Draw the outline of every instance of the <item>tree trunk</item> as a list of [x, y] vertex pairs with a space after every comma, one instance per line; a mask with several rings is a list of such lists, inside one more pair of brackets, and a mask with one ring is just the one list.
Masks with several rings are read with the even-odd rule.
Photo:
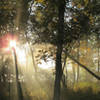
[[76, 73], [74, 64], [72, 65], [73, 75], [73, 86], [75, 84], [76, 78]]
[[64, 19], [65, 5], [65, 0], [58, 0], [57, 5], [58, 3], [57, 7], [58, 5], [58, 19], [59, 17], [58, 22], [58, 29], [57, 40], [57, 44], [55, 45], [57, 45], [56, 60], [56, 73], [55, 80], [54, 91], [54, 95], [53, 100], [60, 100], [60, 91], [61, 87], [60, 83], [62, 76], [62, 60], [61, 62], [62, 58], [62, 53], [63, 47], [64, 33]]
[[[79, 77], [80, 71], [79, 64], [77, 67], [77, 83], [79, 81]], [[80, 46], [80, 40], [78, 40], [78, 50], [77, 51], [78, 55], [77, 58], [79, 62], [79, 58]]]
[[97, 69], [99, 73], [100, 68], [99, 67], [100, 63], [99, 65], [99, 46], [98, 49], [98, 68]]
[[52, 100], [60, 100], [60, 90], [61, 86], [60, 83], [62, 75], [62, 65], [61, 58], [62, 50], [62, 46], [61, 45], [57, 47], [56, 60], [56, 74], [55, 79], [54, 92], [54, 99]]
[[34, 54], [34, 53], [30, 44], [27, 36], [27, 33], [25, 31], [26, 39], [26, 40], [30, 49], [32, 60], [33, 66], [36, 73], [37, 73], [37, 67], [35, 63]]
[[32, 56], [33, 65], [36, 73], [37, 73], [37, 67], [35, 63], [34, 54], [34, 53], [31, 46], [29, 45]]
[[[66, 65], [66, 63], [67, 55], [65, 54], [64, 62], [62, 70], [63, 74], [62, 75], [62, 83], [64, 88], [67, 88], [67, 82], [66, 84], [67, 79], [67, 69], [65, 70]], [[66, 71], [65, 75], [64, 73]]]
[[19, 81], [18, 76], [19, 74], [17, 61], [17, 57], [15, 49], [13, 48], [14, 61], [16, 73], [16, 80], [17, 88], [18, 96], [18, 100], [24, 100], [23, 97], [22, 89], [21, 84]]

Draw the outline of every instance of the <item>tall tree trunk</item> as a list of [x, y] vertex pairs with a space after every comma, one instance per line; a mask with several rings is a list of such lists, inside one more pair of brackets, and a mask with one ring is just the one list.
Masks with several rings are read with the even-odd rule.
[[54, 95], [53, 100], [60, 100], [60, 92], [61, 86], [60, 82], [62, 77], [62, 60], [61, 62], [62, 58], [62, 54], [63, 46], [64, 32], [64, 19], [65, 5], [65, 0], [58, 0], [57, 5], [58, 3], [58, 19], [59, 17], [58, 22], [58, 29], [57, 44], [56, 59], [56, 73], [55, 80], [54, 91]]
[[[3, 64], [3, 55], [0, 60], [1, 60], [0, 70], [3, 70], [2, 69], [4, 65]], [[2, 73], [0, 73], [0, 82], [2, 82]], [[1, 72], [2, 72], [3, 71], [1, 71]]]
[[35, 63], [34, 54], [34, 53], [31, 46], [29, 45], [32, 56], [33, 65], [36, 73], [37, 73], [37, 67]]
[[14, 61], [16, 73], [16, 78], [17, 90], [18, 96], [18, 100], [24, 100], [23, 97], [22, 89], [21, 84], [19, 81], [18, 77], [19, 73], [18, 68], [17, 57], [15, 48], [13, 48]]
[[34, 53], [31, 46], [27, 36], [27, 33], [25, 31], [26, 39], [26, 40], [30, 49], [32, 60], [33, 66], [36, 73], [37, 71], [37, 67], [35, 63], [34, 54]]
[[[63, 74], [62, 74], [62, 83], [64, 88], [67, 88], [67, 83], [66, 82], [67, 81], [67, 67], [66, 70], [65, 70], [65, 67], [66, 67], [66, 59], [67, 59], [67, 55], [65, 53], [64, 64], [63, 64], [63, 68], [62, 68]], [[64, 74], [64, 72], [66, 73]], [[66, 72], [65, 71], [66, 71]]]
[[[88, 40], [89, 36], [87, 34], [86, 39], [86, 46], [85, 44], [86, 48], [85, 56], [87, 61], [86, 63], [87, 67], [89, 65], [88, 60], [89, 59], [88, 54]], [[88, 73], [86, 70], [85, 75], [85, 80], [88, 81], [90, 80], [90, 76], [89, 78]], [[87, 56], [87, 57], [86, 58], [86, 56]]]
[[62, 45], [60, 45], [57, 47], [56, 60], [56, 74], [55, 79], [54, 92], [54, 99], [52, 100], [60, 100], [60, 90], [61, 86], [60, 83], [62, 75], [62, 64], [61, 60], [62, 50]]
[[[79, 74], [80, 70], [79, 65], [77, 65], [77, 83], [79, 80], [79, 76], [80, 72]], [[78, 50], [77, 51], [78, 55], [77, 58], [79, 62], [79, 58], [80, 46], [80, 40], [78, 40]]]
[[[100, 68], [99, 67], [100, 63], [99, 65], [99, 45], [98, 48], [98, 64], [97, 69], [99, 73]], [[99, 40], [98, 39], [98, 41], [99, 41]], [[99, 44], [99, 43], [98, 42], [98, 44]]]
[[[16, 0], [16, 6], [17, 4], [16, 9], [17, 13], [16, 11], [16, 16], [15, 23], [14, 23], [17, 28], [18, 26], [18, 30], [19, 29], [23, 30], [21, 29], [26, 30], [27, 23], [29, 14], [28, 8], [29, 4], [28, 3], [32, 0]], [[23, 18], [23, 16], [24, 16], [24, 17]]]
[[[26, 40], [30, 49], [32, 60], [33, 66], [36, 73], [35, 74], [37, 73], [37, 66], [35, 62], [34, 53], [31, 46], [27, 35], [27, 31], [25, 32]], [[31, 4], [29, 12], [29, 14], [32, 12], [32, 6], [34, 2], [34, 0]], [[27, 18], [28, 20], [29, 16], [28, 14]], [[30, 1], [32, 0], [28, 0]]]
[[98, 65], [97, 69], [99, 73], [100, 71], [100, 66], [99, 68], [100, 62], [99, 64], [100, 59], [99, 58], [100, 55], [99, 52], [100, 54], [99, 50], [100, 52], [99, 43], [100, 43], [99, 40], [100, 42], [99, 35], [97, 35], [97, 39], [98, 43], [97, 41], [98, 51]]
[[73, 86], [75, 84], [76, 78], [76, 73], [74, 64], [72, 65], [73, 75]]

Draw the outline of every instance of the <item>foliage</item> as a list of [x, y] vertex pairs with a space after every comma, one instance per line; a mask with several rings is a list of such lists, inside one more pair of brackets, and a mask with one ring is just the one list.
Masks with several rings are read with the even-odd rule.
[[[65, 54], [66, 51], [72, 55], [74, 55], [77, 59], [78, 60], [83, 63], [91, 66], [95, 65], [95, 67], [93, 67], [94, 70], [96, 66], [92, 59], [93, 53], [93, 47], [95, 50], [100, 47], [99, 46], [95, 46], [96, 43], [99, 43], [100, 34], [99, 36], [100, 30], [99, 24], [100, 16], [99, 11], [100, 4], [99, 0], [70, 0], [66, 1], [66, 6], [64, 9], [64, 13], [61, 12], [62, 9], [60, 8], [62, 3], [64, 3], [59, 0], [58, 1], [44, 0], [18, 0], [20, 1], [14, 0], [8, 0], [10, 1], [5, 0], [5, 1], [1, 0], [0, 3], [0, 18], [1, 16], [0, 23], [0, 29], [1, 33], [0, 35], [2, 35], [9, 31], [14, 32], [20, 35], [22, 35], [22, 40], [23, 42], [25, 38], [25, 44], [27, 40], [27, 42], [32, 44], [33, 46], [33, 43], [41, 43], [39, 44], [45, 43], [52, 45], [51, 47], [45, 48], [38, 50], [38, 55], [35, 56], [38, 64], [40, 61], [42, 59], [48, 62], [48, 58], [52, 58], [56, 63], [56, 74], [58, 78], [59, 82], [56, 82], [60, 84], [60, 80], [62, 73], [62, 64], [66, 61]], [[61, 100], [65, 100], [67, 98], [71, 100], [76, 99], [83, 99], [85, 98], [93, 100], [95, 99], [99, 100], [99, 93], [97, 89], [96, 84], [90, 87], [90, 84], [85, 83], [81, 83], [77, 85], [79, 86], [75, 86], [75, 91], [72, 90], [62, 91], [66, 94], [62, 94], [63, 99]], [[35, 91], [29, 91], [29, 95], [32, 96], [36, 97], [36, 99], [44, 99], [44, 100], [48, 98], [48, 97], [45, 91], [40, 88], [39, 88]], [[5, 72], [2, 74], [7, 81], [8, 83], [8, 76], [5, 78], [4, 74], [7, 73], [4, 66], [1, 70]], [[39, 82], [41, 83], [40, 80], [43, 79], [42, 74], [43, 73], [44, 75], [46, 73], [41, 71], [42, 73], [41, 73], [38, 81], [36, 84]], [[80, 42], [80, 47], [78, 47], [78, 44], [79, 40]], [[95, 92], [94, 94], [91, 87], [92, 87]], [[87, 39], [91, 37], [88, 36], [92, 36], [92, 39]], [[87, 47], [82, 45], [86, 44], [88, 46]], [[33, 84], [31, 84], [30, 88], [32, 88]], [[78, 52], [77, 48], [81, 49]], [[4, 90], [6, 96], [6, 89], [5, 91]], [[6, 65], [6, 61], [4, 65], [5, 66]], [[46, 76], [47, 78], [47, 74], [43, 76]], [[88, 97], [89, 94], [91, 98]], [[88, 74], [86, 74], [88, 77], [89, 78]], [[38, 96], [38, 94], [40, 95], [42, 96]], [[97, 55], [95, 52], [94, 54]], [[58, 85], [57, 83], [55, 86]], [[80, 56], [80, 58], [77, 57]], [[21, 76], [23, 76], [22, 73]], [[48, 83], [48, 81], [45, 82]], [[28, 84], [28, 82], [25, 83]], [[70, 75], [69, 78], [71, 77]], [[94, 97], [97, 96], [96, 98]]]

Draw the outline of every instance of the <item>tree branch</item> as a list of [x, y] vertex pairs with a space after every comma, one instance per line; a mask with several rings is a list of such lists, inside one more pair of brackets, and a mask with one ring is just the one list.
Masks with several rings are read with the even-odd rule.
[[93, 76], [97, 79], [100, 80], [100, 76], [97, 75], [89, 69], [84, 65], [82, 64], [78, 61], [68, 54], [66, 55], [71, 59], [81, 67], [83, 68]]

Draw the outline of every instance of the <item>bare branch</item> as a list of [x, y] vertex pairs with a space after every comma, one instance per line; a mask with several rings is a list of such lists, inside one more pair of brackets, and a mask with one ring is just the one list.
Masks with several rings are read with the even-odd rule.
[[68, 54], [67, 55], [68, 57], [76, 63], [81, 67], [83, 68], [93, 76], [97, 79], [100, 80], [100, 76], [97, 75], [89, 69], [84, 65], [82, 64], [78, 61]]

